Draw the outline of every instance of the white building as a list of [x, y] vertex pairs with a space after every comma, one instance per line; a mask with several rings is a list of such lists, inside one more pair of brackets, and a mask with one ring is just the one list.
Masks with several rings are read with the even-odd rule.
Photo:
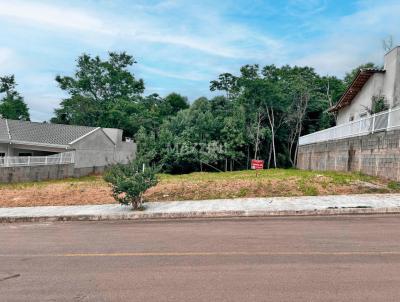
[[136, 144], [131, 141], [123, 141], [122, 133], [122, 129], [66, 125], [58, 124], [42, 123], [5, 119], [0, 118], [0, 167], [25, 166], [52, 164], [73, 164], [75, 169], [81, 169], [83, 172], [88, 171], [88, 173], [94, 169], [101, 169], [111, 164], [118, 163], [126, 163], [135, 156], [136, 148]]
[[[337, 118], [337, 126], [313, 133], [300, 137], [299, 144], [303, 145], [358, 136], [366, 135], [374, 132], [392, 130], [396, 128], [400, 128], [400, 46], [397, 46], [387, 53], [384, 58], [384, 67], [381, 69], [363, 69], [359, 70], [354, 80], [341, 97], [337, 104], [328, 110], [335, 113]], [[378, 102], [381, 105], [378, 113], [375, 109], [374, 103]]]
[[337, 125], [343, 124], [363, 118], [368, 116], [373, 106], [373, 101], [380, 98], [384, 100], [388, 108], [397, 108], [400, 104], [400, 46], [393, 49], [384, 56], [384, 69], [361, 69], [351, 84], [347, 89], [338, 102], [330, 111], [337, 113]]

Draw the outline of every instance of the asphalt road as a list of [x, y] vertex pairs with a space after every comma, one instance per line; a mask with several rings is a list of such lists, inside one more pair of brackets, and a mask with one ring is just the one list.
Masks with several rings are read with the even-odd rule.
[[400, 301], [400, 216], [354, 216], [348, 217], [282, 218], [141, 222], [122, 221], [114, 222], [21, 223], [0, 225], [0, 301], [227, 301]]

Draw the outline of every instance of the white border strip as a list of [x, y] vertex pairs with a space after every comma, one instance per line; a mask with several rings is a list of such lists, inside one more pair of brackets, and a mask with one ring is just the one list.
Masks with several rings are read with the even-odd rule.
[[79, 141], [85, 137], [102, 128], [100, 127], [98, 127], [94, 129], [80, 137], [76, 139], [69, 143], [69, 145], [71, 145]]

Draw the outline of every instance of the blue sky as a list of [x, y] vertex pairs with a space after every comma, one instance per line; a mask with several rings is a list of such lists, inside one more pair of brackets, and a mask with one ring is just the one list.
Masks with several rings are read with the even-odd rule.
[[183, 1], [179, 0], [139, 1], [130, 0], [40, 1], [0, 0], [0, 75], [12, 73], [16, 75], [19, 90], [30, 107], [32, 119], [37, 121], [48, 120], [64, 96], [54, 81], [55, 75], [70, 75], [74, 72], [76, 58], [83, 53], [106, 57], [108, 51], [126, 51], [134, 56], [138, 62], [132, 70], [137, 77], [145, 79], [146, 94], [156, 92], [162, 95], [175, 91], [187, 96], [192, 100], [201, 96], [211, 96], [208, 83], [223, 72], [237, 73], [240, 67], [245, 64], [308, 65], [314, 67], [319, 73], [339, 76], [361, 63], [369, 61], [382, 65], [383, 57], [382, 39], [392, 34], [396, 44], [400, 38], [400, 0], [375, 1], [315, 0], [263, 1], [253, 0]]

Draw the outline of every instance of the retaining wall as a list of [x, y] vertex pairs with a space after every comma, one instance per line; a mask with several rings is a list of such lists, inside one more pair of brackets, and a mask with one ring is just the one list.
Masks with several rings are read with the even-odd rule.
[[12, 167], [0, 167], [0, 183], [11, 183], [33, 181], [37, 181], [53, 179], [60, 179], [72, 177], [80, 177], [92, 174], [96, 174], [103, 173], [106, 167], [77, 168], [74, 167], [74, 164], [65, 164], [59, 165], [47, 165]]
[[400, 130], [394, 130], [390, 131], [382, 131], [363, 136], [305, 145], [299, 147], [297, 167], [300, 169], [325, 171], [329, 170], [340, 171], [357, 171], [369, 175], [400, 181]]

